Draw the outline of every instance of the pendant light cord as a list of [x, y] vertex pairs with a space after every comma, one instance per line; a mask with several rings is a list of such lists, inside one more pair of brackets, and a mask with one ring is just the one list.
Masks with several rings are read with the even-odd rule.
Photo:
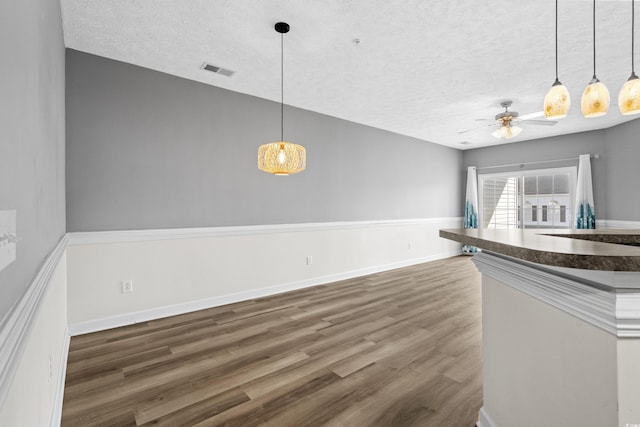
[[634, 37], [635, 17], [635, 9], [634, 4], [635, 6], [635, 0], [632, 0], [632, 38], [631, 36], [632, 44], [632, 56], [631, 54], [632, 62], [632, 75], [636, 74], [635, 73], [634, 68]]
[[556, 0], [555, 5], [555, 63], [556, 81], [558, 81], [558, 0]]
[[593, 0], [593, 53], [594, 57], [593, 66], [594, 71], [593, 74], [593, 79], [596, 80], [596, 27], [595, 17], [596, 11], [596, 0]]
[[283, 46], [284, 35], [285, 34], [281, 33], [281, 141], [284, 141], [283, 133], [284, 125], [284, 105], [283, 101], [284, 97], [284, 88], [283, 90], [284, 82], [284, 77]]

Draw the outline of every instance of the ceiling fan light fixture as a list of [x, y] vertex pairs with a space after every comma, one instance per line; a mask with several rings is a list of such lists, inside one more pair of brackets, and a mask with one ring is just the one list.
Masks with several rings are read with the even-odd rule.
[[519, 135], [522, 131], [523, 130], [521, 127], [517, 126], [512, 126], [510, 127], [511, 131], [511, 136], [509, 137], [515, 137]]
[[512, 126], [509, 124], [504, 124], [499, 128], [492, 133], [492, 137], [493, 136], [499, 139], [509, 139], [518, 136], [522, 132], [522, 128], [518, 126]]
[[544, 105], [543, 109], [545, 117], [550, 120], [556, 120], [564, 118], [568, 115], [571, 103], [569, 90], [556, 79], [556, 81], [548, 91], [544, 99]]

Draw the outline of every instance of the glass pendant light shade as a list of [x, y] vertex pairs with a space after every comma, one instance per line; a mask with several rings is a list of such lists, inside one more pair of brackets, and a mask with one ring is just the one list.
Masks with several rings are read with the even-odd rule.
[[546, 118], [553, 120], [561, 119], [566, 117], [570, 108], [571, 103], [570, 96], [568, 89], [557, 80], [556, 81], [547, 93], [544, 99], [544, 113]]
[[631, 49], [631, 67], [632, 71], [630, 76], [623, 86], [618, 97], [618, 103], [621, 114], [626, 115], [631, 115], [640, 113], [640, 80], [634, 70], [634, 38], [635, 16], [635, 0], [632, 0], [632, 4]]
[[602, 116], [606, 114], [608, 110], [610, 102], [610, 95], [606, 86], [595, 77], [585, 89], [582, 95], [581, 104], [581, 110], [584, 117], [591, 118]]
[[306, 167], [306, 151], [303, 146], [289, 142], [281, 141], [260, 145], [258, 155], [258, 168], [263, 171], [280, 176], [290, 175], [304, 171]]
[[596, 26], [595, 22], [596, 6], [596, 1], [593, 0], [593, 78], [583, 92], [581, 100], [581, 110], [584, 117], [589, 118], [599, 117], [605, 115], [608, 110], [610, 102], [610, 95], [606, 86], [597, 79], [596, 74]]
[[618, 103], [621, 114], [626, 115], [640, 114], [640, 78], [633, 73], [623, 86], [619, 94]]
[[544, 99], [543, 110], [544, 114], [547, 119], [554, 120], [565, 118], [568, 114], [571, 102], [569, 92], [565, 86], [558, 80], [558, 0], [555, 0], [555, 71], [556, 77], [554, 83], [547, 93]]

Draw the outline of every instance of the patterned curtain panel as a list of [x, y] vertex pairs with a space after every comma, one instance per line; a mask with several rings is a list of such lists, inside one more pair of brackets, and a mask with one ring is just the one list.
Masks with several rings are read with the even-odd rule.
[[596, 229], [596, 224], [595, 211], [593, 195], [592, 175], [590, 161], [590, 154], [584, 154], [579, 156], [578, 178], [576, 192], [576, 214], [575, 229]]
[[[469, 166], [467, 172], [466, 196], [465, 201], [465, 210], [463, 223], [465, 229], [478, 229], [478, 196], [477, 177], [476, 166]], [[473, 254], [479, 251], [475, 246], [464, 245], [462, 249], [464, 253]]]

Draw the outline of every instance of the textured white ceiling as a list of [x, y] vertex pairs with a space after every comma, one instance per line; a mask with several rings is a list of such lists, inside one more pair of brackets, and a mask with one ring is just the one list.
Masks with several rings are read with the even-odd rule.
[[[65, 42], [67, 47], [275, 101], [280, 101], [280, 36], [272, 27], [278, 21], [288, 22], [292, 29], [285, 37], [285, 103], [294, 106], [432, 142], [461, 149], [507, 143], [491, 136], [489, 126], [462, 135], [457, 132], [482, 125], [475, 119], [490, 119], [501, 111], [499, 101], [513, 99], [513, 109], [522, 115], [540, 111], [545, 93], [554, 81], [554, 0], [437, 1], [408, 0], [61, 0]], [[553, 127], [526, 125], [520, 136], [509, 141], [519, 141], [608, 127], [635, 118], [621, 116], [617, 107], [617, 93], [631, 72], [631, 2], [615, 0], [597, 2], [597, 77], [609, 87], [612, 102], [609, 113], [602, 118], [586, 119], [580, 115], [580, 96], [592, 75], [592, 2], [587, 0], [559, 1], [559, 79], [569, 88], [573, 102], [570, 115]], [[231, 79], [199, 69], [205, 61], [237, 72]]]

